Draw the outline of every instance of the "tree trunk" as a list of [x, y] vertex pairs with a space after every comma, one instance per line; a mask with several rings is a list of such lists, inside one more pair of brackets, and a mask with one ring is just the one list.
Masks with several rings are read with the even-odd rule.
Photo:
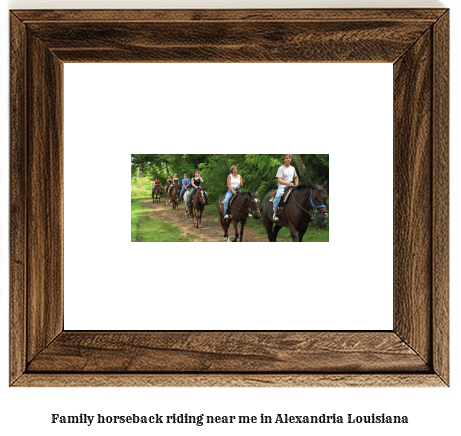
[[294, 160], [299, 173], [300, 179], [302, 181], [306, 181], [308, 178], [307, 170], [306, 169], [300, 155], [298, 154], [292, 154], [292, 156]]

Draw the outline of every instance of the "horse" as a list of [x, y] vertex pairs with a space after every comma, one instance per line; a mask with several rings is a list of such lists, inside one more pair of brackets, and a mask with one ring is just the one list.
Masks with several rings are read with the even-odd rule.
[[195, 192], [194, 197], [192, 201], [193, 205], [192, 209], [192, 218], [194, 222], [195, 227], [197, 228], [201, 227], [201, 220], [202, 214], [206, 204], [205, 189], [204, 187], [199, 187]]
[[169, 204], [169, 195], [171, 188], [172, 185], [166, 185], [164, 192], [165, 193], [165, 197], [166, 201], [165, 204]]
[[317, 215], [317, 224], [319, 228], [325, 228], [328, 223], [328, 214], [325, 204], [327, 197], [327, 192], [325, 188], [328, 182], [322, 185], [308, 181], [300, 184], [292, 188], [286, 188], [292, 190], [290, 196], [285, 204], [280, 203], [282, 211], [279, 221], [273, 222], [273, 204], [269, 201], [271, 197], [271, 192], [263, 200], [264, 208], [263, 224], [269, 237], [269, 242], [276, 242], [277, 234], [282, 227], [288, 227], [292, 238], [294, 242], [301, 242], [310, 222], [314, 219], [314, 215]]
[[179, 196], [181, 189], [181, 187], [177, 185], [173, 185], [169, 192], [169, 199], [170, 197], [168, 204], [174, 203], [173, 204], [173, 209], [178, 209], [178, 204]]
[[158, 203], [159, 201], [160, 203], [160, 199], [163, 192], [163, 188], [159, 185], [158, 185], [154, 192], [152, 194], [152, 198], [154, 203], [156, 199]]
[[192, 207], [188, 207], [188, 198], [190, 193], [189, 189], [186, 189], [184, 195], [183, 194], [185, 209], [185, 214], [187, 219], [187, 216], [192, 214]]
[[242, 242], [245, 224], [250, 213], [250, 210], [254, 219], [259, 219], [261, 215], [260, 213], [259, 206], [258, 192], [253, 193], [249, 192], [239, 192], [230, 206], [231, 212], [231, 218], [227, 219], [223, 219], [226, 212], [222, 203], [224, 196], [218, 201], [218, 211], [220, 215], [220, 222], [222, 229], [224, 232], [224, 242], [230, 242], [229, 237], [229, 229], [231, 222], [233, 223], [235, 232], [235, 239], [231, 242], [237, 242], [239, 234], [238, 229], [238, 223], [241, 222], [240, 237], [240, 242]]

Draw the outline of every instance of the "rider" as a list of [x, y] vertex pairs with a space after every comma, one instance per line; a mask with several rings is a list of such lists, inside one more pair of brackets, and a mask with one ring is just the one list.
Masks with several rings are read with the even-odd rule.
[[153, 190], [152, 188], [152, 193], [153, 195], [156, 189], [160, 184], [159, 179], [157, 178], [155, 178], [154, 183]]
[[173, 183], [172, 179], [171, 178], [169, 174], [167, 177], [167, 181], [166, 192], [164, 193], [168, 194], [169, 190], [171, 187]]
[[[281, 198], [285, 190], [286, 186], [292, 186], [298, 185], [299, 181], [295, 168], [290, 165], [291, 164], [292, 156], [289, 154], [285, 154], [283, 159], [284, 161], [284, 165], [280, 166], [277, 172], [276, 176], [278, 180], [279, 185], [278, 186], [277, 193], [273, 202], [273, 221], [279, 221], [279, 218], [275, 215]], [[292, 182], [294, 177], [295, 185]]]
[[236, 192], [240, 192], [240, 188], [243, 187], [243, 179], [238, 173], [238, 167], [234, 165], [230, 168], [230, 173], [227, 178], [227, 182], [228, 190], [225, 196], [223, 203], [224, 207], [223, 211], [225, 215], [224, 214], [224, 219], [232, 218], [227, 212], [228, 205], [231, 198], [233, 194], [236, 194]]
[[184, 177], [182, 181], [182, 188], [180, 194], [180, 198], [183, 199], [183, 196], [185, 192], [185, 190], [189, 188], [191, 180], [187, 177], [187, 173], [184, 173]]
[[[188, 207], [192, 207], [192, 198], [195, 191], [199, 188], [201, 183], [203, 183], [203, 180], [200, 175], [198, 170], [197, 169], [191, 179], [191, 183], [192, 187], [188, 197], [189, 201]], [[206, 191], [204, 191], [204, 192], [206, 199], [206, 204], [209, 205], [209, 201], [208, 196]]]
[[178, 185], [179, 185], [179, 177], [178, 179], [177, 174], [174, 174], [173, 180], [173, 184]]

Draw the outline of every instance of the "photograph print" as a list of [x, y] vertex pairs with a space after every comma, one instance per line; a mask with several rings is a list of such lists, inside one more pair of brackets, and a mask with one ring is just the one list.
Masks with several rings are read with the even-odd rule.
[[131, 154], [131, 242], [329, 242], [328, 184], [329, 176], [329, 154]]

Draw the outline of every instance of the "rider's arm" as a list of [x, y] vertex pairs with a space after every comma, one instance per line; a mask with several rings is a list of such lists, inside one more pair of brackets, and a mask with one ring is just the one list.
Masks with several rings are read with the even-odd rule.
[[227, 184], [228, 188], [232, 190], [233, 192], [233, 190], [231, 186], [231, 176], [229, 173], [227, 180]]
[[243, 187], [243, 178], [244, 177], [240, 176], [240, 187]]
[[279, 177], [278, 180], [279, 184], [285, 185], [288, 186], [292, 186], [292, 183], [283, 181], [281, 177]]
[[295, 179], [295, 185], [298, 185], [299, 183], [299, 177], [296, 176]]

